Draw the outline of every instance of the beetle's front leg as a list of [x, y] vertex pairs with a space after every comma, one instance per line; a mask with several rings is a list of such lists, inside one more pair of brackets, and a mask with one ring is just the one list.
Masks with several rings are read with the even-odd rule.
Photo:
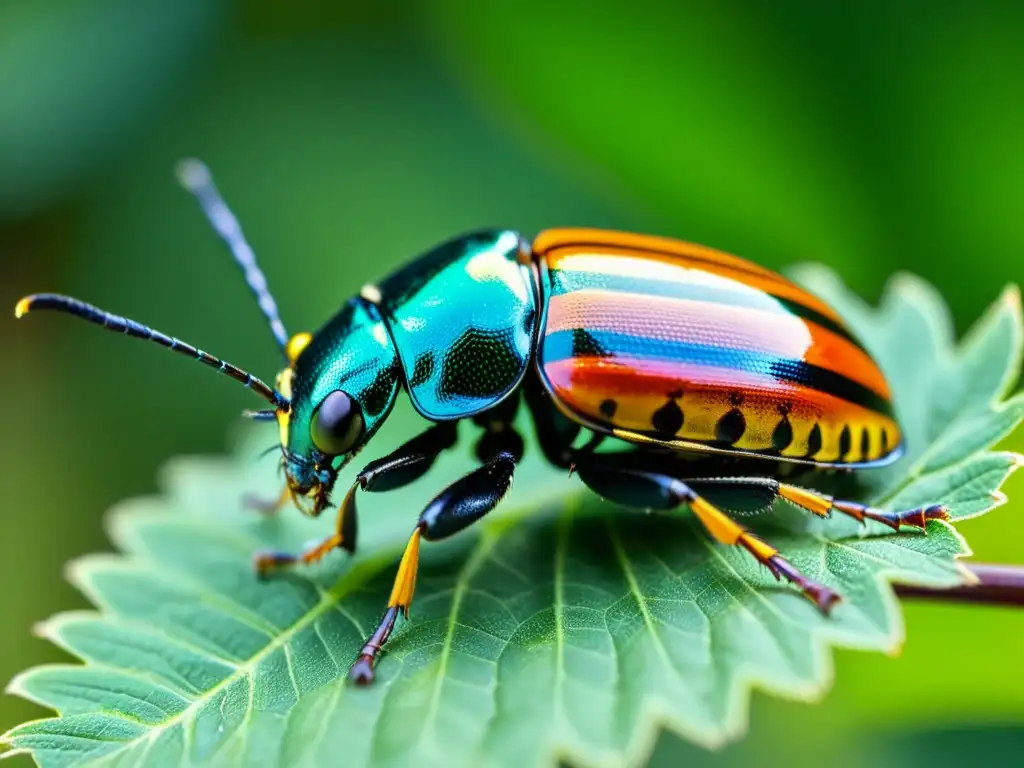
[[291, 494], [286, 484], [278, 497], [274, 499], [268, 499], [252, 494], [245, 494], [242, 498], [242, 502], [244, 507], [264, 515], [271, 516], [275, 516], [285, 505], [291, 498]]
[[[421, 477], [433, 464], [439, 454], [454, 444], [457, 437], [456, 422], [443, 422], [433, 426], [405, 443], [389, 455], [371, 462], [359, 473], [338, 508], [334, 531], [318, 543], [297, 555], [274, 551], [257, 552], [254, 558], [254, 568], [261, 577], [273, 571], [296, 565], [316, 563], [335, 548], [342, 548], [353, 554], [356, 546], [357, 526], [356, 491], [361, 490], [371, 492], [388, 491], [405, 485]], [[321, 510], [328, 506], [326, 490], [315, 500], [314, 509]]]
[[430, 502], [421, 514], [402, 557], [385, 614], [376, 629], [367, 640], [350, 670], [349, 679], [360, 685], [371, 683], [374, 676], [374, 663], [392, 632], [400, 613], [407, 618], [414, 591], [418, 567], [420, 538], [430, 541], [446, 538], [462, 530], [494, 509], [510, 489], [517, 458], [506, 450], [476, 470], [453, 483]]

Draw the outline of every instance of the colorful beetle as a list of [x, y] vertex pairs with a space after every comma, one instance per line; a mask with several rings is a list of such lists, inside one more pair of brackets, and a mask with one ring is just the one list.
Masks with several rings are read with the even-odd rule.
[[[482, 465], [438, 494], [420, 514], [401, 560], [386, 612], [348, 673], [358, 684], [372, 681], [374, 663], [401, 613], [407, 617], [415, 585], [420, 541], [447, 538], [492, 511], [509, 489], [524, 446], [512, 423], [521, 400], [526, 403], [545, 459], [572, 471], [601, 496], [633, 507], [667, 510], [687, 505], [717, 542], [741, 546], [774, 574], [791, 582], [826, 615], [839, 597], [832, 590], [805, 577], [772, 546], [751, 534], [708, 499], [725, 495], [766, 509], [778, 496], [821, 517], [837, 511], [857, 519], [924, 528], [928, 520], [949, 517], [939, 504], [901, 512], [882, 511], [783, 482], [785, 465], [856, 469], [889, 464], [901, 455], [902, 438], [884, 375], [830, 307], [772, 271], [723, 252], [671, 239], [595, 229], [555, 229], [542, 232], [531, 244], [513, 230], [487, 230], [452, 239], [350, 299], [317, 333], [288, 336], [251, 249], [204, 165], [192, 159], [181, 164], [178, 174], [245, 273], [287, 361], [273, 387], [213, 355], [133, 321], [65, 296], [42, 294], [26, 297], [15, 307], [18, 318], [32, 309], [56, 309], [190, 356], [236, 379], [269, 401], [271, 409], [246, 413], [252, 418], [277, 421], [287, 483], [280, 499], [266, 507], [275, 510], [290, 498], [306, 515], [318, 516], [327, 506], [339, 472], [374, 435], [404, 388], [418, 412], [434, 424], [388, 455], [367, 464], [339, 503], [335, 530], [320, 543], [300, 554], [258, 553], [253, 562], [260, 575], [294, 564], [315, 562], [335, 548], [356, 551], [356, 493], [388, 491], [417, 479], [456, 441], [456, 422], [470, 417], [483, 431], [475, 450]], [[626, 451], [597, 452], [606, 437], [617, 438]]]

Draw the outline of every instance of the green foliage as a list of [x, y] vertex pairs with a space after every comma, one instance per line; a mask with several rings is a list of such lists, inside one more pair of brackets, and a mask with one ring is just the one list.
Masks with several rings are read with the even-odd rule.
[[[981, 2], [967, 6], [955, 0], [864, 0], [836, 13], [833, 4], [793, 0], [702, 3], [596, 0], [430, 0], [429, 21], [433, 44], [503, 126], [516, 125], [527, 143], [553, 162], [574, 170], [581, 165], [609, 186], [634, 194], [643, 213], [661, 218], [643, 231], [667, 232], [753, 258], [776, 269], [797, 259], [822, 260], [839, 269], [853, 288], [873, 295], [896, 267], [928, 275], [955, 307], [962, 328], [1013, 270], [1024, 242], [1024, 230], [1016, 211], [1024, 177], [1024, 100], [1014, 98], [1024, 59], [1017, 32], [1024, 23], [1024, 4]], [[967, 256], [973, 279], [959, 280]]]
[[[594, 766], [642, 763], [660, 724], [708, 747], [736, 738], [745, 729], [748, 692], [754, 686], [788, 698], [815, 699], [829, 686], [831, 645], [892, 652], [902, 641], [902, 621], [890, 580], [943, 588], [965, 579], [955, 559], [969, 550], [952, 526], [933, 521], [925, 535], [859, 527], [845, 518], [822, 521], [783, 507], [757, 527], [803, 571], [843, 593], [845, 600], [827, 620], [742, 552], [708, 543], [688, 516], [657, 519], [603, 504], [533, 458], [524, 462], [512, 495], [496, 518], [449, 542], [426, 545], [412, 621], [401, 626], [380, 664], [378, 685], [358, 690], [343, 682], [345, 670], [385, 603], [397, 555], [429, 490], [468, 468], [468, 456], [447, 457], [425, 483], [368, 500], [362, 507], [359, 556], [349, 562], [340, 556], [306, 573], [259, 584], [249, 570], [249, 552], [265, 547], [294, 550], [327, 530], [329, 522], [304, 520], [291, 511], [277, 520], [257, 519], [239, 506], [244, 491], [275, 492], [269, 465], [236, 459], [176, 461], [167, 472], [163, 497], [129, 503], [112, 515], [111, 534], [124, 555], [94, 556], [73, 563], [70, 576], [100, 611], [59, 615], [40, 626], [41, 633], [86, 663], [38, 667], [15, 678], [11, 691], [58, 710], [60, 717], [24, 724], [4, 736], [14, 750], [28, 751], [44, 766], [108, 764], [397, 765], [549, 765], [558, 754]], [[1019, 294], [1010, 289], [957, 348], [942, 303], [929, 287], [909, 276], [895, 278], [878, 311], [863, 306], [824, 268], [804, 267], [799, 278], [842, 311], [890, 375], [909, 442], [909, 456], [862, 488], [868, 498], [891, 507], [943, 501], [956, 521], [977, 515], [999, 504], [998, 489], [1020, 457], [986, 450], [1024, 417], [1024, 395], [1005, 400], [1019, 370], [1022, 340]], [[379, 442], [399, 441], [413, 427], [413, 418], [397, 415]]]
[[4, 96], [4, 108], [0, 118], [0, 220], [30, 213], [51, 204], [77, 185], [125, 141], [153, 121], [162, 103], [195, 65], [195, 60], [210, 47], [228, 6], [221, 0], [184, 0], [147, 6], [123, 0], [94, 0], [90, 2], [23, 2], [8, 0], [0, 10], [0, 91]]

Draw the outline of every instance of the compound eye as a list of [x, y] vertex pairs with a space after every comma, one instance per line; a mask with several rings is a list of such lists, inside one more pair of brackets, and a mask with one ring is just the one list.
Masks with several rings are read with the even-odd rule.
[[336, 390], [329, 393], [321, 402], [314, 412], [311, 424], [311, 437], [316, 448], [325, 454], [333, 456], [349, 452], [357, 445], [363, 433], [365, 424], [359, 405], [343, 390]]

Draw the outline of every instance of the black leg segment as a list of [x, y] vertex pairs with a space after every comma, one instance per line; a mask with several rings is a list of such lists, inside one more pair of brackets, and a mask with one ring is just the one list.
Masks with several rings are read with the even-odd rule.
[[554, 404], [550, 395], [540, 382], [537, 374], [532, 370], [527, 376], [523, 386], [524, 398], [531, 415], [538, 442], [547, 461], [554, 466], [567, 469], [572, 465], [572, 445], [581, 431], [581, 426], [563, 415]]
[[[457, 436], [456, 422], [443, 422], [434, 425], [405, 443], [390, 454], [369, 463], [359, 474], [339, 505], [334, 532], [315, 545], [297, 555], [278, 552], [260, 552], [254, 558], [254, 566], [260, 575], [289, 566], [316, 562], [338, 546], [352, 554], [355, 550], [357, 535], [357, 511], [355, 498], [357, 490], [372, 492], [388, 491], [411, 483], [427, 472], [441, 452], [455, 444]], [[282, 498], [287, 498], [287, 490]]]
[[418, 567], [420, 539], [439, 540], [457, 533], [483, 517], [497, 506], [511, 487], [517, 457], [509, 453], [501, 453], [491, 461], [455, 482], [435, 497], [424, 509], [406, 547], [396, 577], [387, 609], [380, 623], [364, 645], [349, 672], [349, 678], [358, 684], [369, 684], [373, 679], [375, 661], [393, 630], [399, 614], [407, 616], [414, 592]]
[[784, 578], [792, 584], [823, 613], [827, 614], [840, 596], [827, 587], [804, 576], [773, 547], [751, 533], [699, 494], [685, 481], [662, 471], [645, 471], [629, 465], [633, 463], [610, 454], [597, 454], [577, 465], [577, 471], [584, 483], [600, 495], [611, 500], [628, 506], [658, 510], [672, 510], [685, 503], [702, 524], [710, 536], [719, 543], [742, 546], [777, 578]]

